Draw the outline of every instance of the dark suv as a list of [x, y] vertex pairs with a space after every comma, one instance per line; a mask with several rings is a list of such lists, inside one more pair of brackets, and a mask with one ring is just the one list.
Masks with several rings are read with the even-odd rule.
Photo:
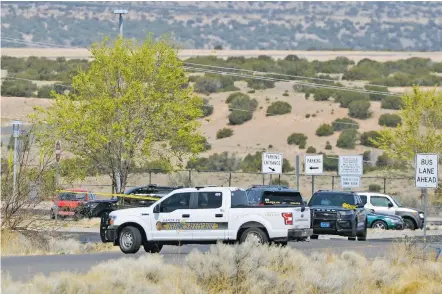
[[159, 199], [164, 196], [175, 190], [180, 188], [184, 188], [181, 186], [177, 187], [169, 186], [159, 186], [155, 184], [149, 184], [151, 185], [134, 187], [126, 190], [125, 194], [130, 195], [141, 197], [145, 196], [147, 199], [135, 198], [124, 198], [124, 206], [149, 206], [157, 201], [147, 198], [157, 198]]
[[311, 216], [313, 232], [311, 239], [318, 239], [318, 234], [348, 236], [348, 240], [356, 240], [356, 236], [361, 241], [365, 241], [367, 233], [367, 214], [360, 196], [353, 192], [331, 191], [319, 191], [314, 193], [308, 205], [311, 209]]
[[254, 185], [246, 190], [246, 191], [250, 206], [251, 205], [265, 206], [270, 205], [304, 205], [305, 203], [302, 198], [301, 193], [297, 190], [291, 189], [286, 186], [272, 185]]

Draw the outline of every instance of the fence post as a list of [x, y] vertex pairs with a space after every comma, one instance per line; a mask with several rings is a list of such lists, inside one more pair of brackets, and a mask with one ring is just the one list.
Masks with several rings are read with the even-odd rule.
[[332, 190], [334, 190], [335, 180], [335, 176], [332, 176]]
[[279, 174], [278, 177], [278, 182], [279, 180], [278, 184], [281, 185], [281, 174]]
[[231, 181], [232, 179], [232, 174], [230, 171], [229, 176], [229, 187], [233, 186], [232, 185]]
[[386, 194], [386, 180], [387, 180], [385, 176], [383, 179], [383, 187], [384, 185], [383, 193]]
[[152, 183], [152, 178], [151, 180], [152, 172], [153, 171], [149, 170], [149, 185], [153, 184]]
[[192, 178], [191, 169], [187, 172], [189, 172], [189, 187], [193, 186], [192, 185]]

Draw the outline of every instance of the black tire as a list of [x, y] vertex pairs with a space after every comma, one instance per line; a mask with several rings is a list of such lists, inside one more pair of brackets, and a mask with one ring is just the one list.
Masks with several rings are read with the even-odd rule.
[[107, 214], [105, 214], [101, 217], [100, 226], [100, 237], [102, 242], [105, 243], [107, 242], [105, 230], [107, 227]]
[[363, 232], [362, 232], [357, 235], [358, 239], [358, 241], [366, 241], [367, 233], [367, 222], [365, 222], [364, 227], [364, 228]]
[[356, 237], [348, 237], [348, 240], [351, 241], [355, 241], [356, 239]]
[[145, 243], [143, 246], [145, 251], [148, 253], [158, 253], [162, 250], [163, 246], [162, 244], [154, 243]]
[[275, 245], [282, 247], [286, 247], [288, 244], [288, 242], [286, 241], [282, 242], [274, 242], [274, 246]]
[[388, 230], [388, 224], [381, 220], [377, 220], [379, 221], [376, 221], [372, 224], [371, 228], [375, 229], [376, 228], [384, 230]]
[[140, 232], [137, 227], [128, 226], [123, 228], [119, 235], [119, 243], [120, 249], [123, 253], [128, 254], [134, 254], [138, 252], [141, 246], [142, 242], [142, 237]]
[[416, 226], [412, 220], [407, 218], [402, 219], [404, 220], [404, 229], [416, 230]]
[[251, 228], [247, 229], [241, 234], [240, 239], [240, 243], [244, 243], [247, 239], [249, 237], [254, 236], [258, 238], [260, 243], [262, 244], [266, 244], [269, 242], [268, 237], [264, 231], [262, 229], [258, 228]]
[[316, 235], [314, 234], [310, 236], [310, 239], [315, 240], [319, 238], [319, 235]]

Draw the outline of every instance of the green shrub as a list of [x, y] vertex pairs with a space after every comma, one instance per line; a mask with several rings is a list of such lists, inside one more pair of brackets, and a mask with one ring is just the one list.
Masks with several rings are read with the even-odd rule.
[[37, 92], [37, 97], [40, 98], [54, 98], [51, 94], [52, 90], [54, 90], [54, 87], [49, 85], [45, 85], [45, 86], [40, 87]]
[[275, 87], [275, 83], [273, 81], [254, 79], [247, 79], [247, 86], [250, 88], [257, 90], [261, 90]]
[[384, 97], [381, 102], [381, 108], [386, 109], [400, 110], [403, 106], [403, 102], [401, 97], [395, 96], [386, 96], [388, 97]]
[[280, 177], [274, 176], [272, 178], [272, 185], [277, 185], [289, 187], [289, 182], [285, 180], [281, 179], [278, 178]]
[[328, 140], [326, 143], [325, 150], [331, 150], [332, 148], [332, 146]]
[[256, 92], [257, 91], [253, 89], [246, 92], [252, 94]]
[[248, 95], [240, 93], [234, 93], [228, 97], [229, 103], [229, 107], [231, 111], [229, 115], [229, 123], [232, 125], [238, 125], [250, 120], [253, 116], [253, 112], [257, 109], [258, 103], [256, 99], [251, 99]]
[[233, 135], [233, 130], [229, 128], [225, 128], [218, 130], [218, 131], [216, 135], [216, 138], [219, 139], [230, 137]]
[[317, 152], [315, 148], [313, 146], [309, 146], [306, 151], [306, 153], [311, 154], [315, 154]]
[[380, 185], [376, 184], [370, 184], [369, 187], [369, 192], [380, 192], [382, 188]]
[[351, 102], [361, 100], [365, 100], [369, 101], [369, 97], [367, 94], [363, 93], [344, 91], [337, 91], [336, 93], [336, 97], [335, 101], [340, 103], [340, 107], [343, 108], [348, 108]]
[[203, 104], [201, 108], [201, 109], [203, 113], [203, 117], [205, 117], [210, 116], [213, 112], [214, 108], [212, 104], [211, 106], [209, 103], [209, 100], [205, 98], [203, 98]]
[[245, 99], [250, 99], [250, 96], [246, 94], [239, 92], [235, 92], [231, 94], [230, 94], [226, 100], [226, 102], [227, 104], [234, 103], [235, 100], [238, 99], [240, 100]]
[[371, 157], [371, 151], [367, 150], [368, 151], [364, 151], [363, 156], [363, 160], [366, 161], [370, 161]]
[[300, 149], [305, 149], [306, 143], [306, 141], [302, 141], [301, 143], [300, 141], [299, 148]]
[[332, 126], [334, 131], [339, 131], [352, 128], [357, 129], [359, 128], [359, 124], [355, 121], [349, 118], [338, 118], [340, 119], [336, 119], [332, 124]]
[[310, 118], [311, 115], [310, 114], [306, 114], [305, 117], [306, 118]]
[[292, 108], [292, 107], [289, 103], [282, 101], [274, 101], [267, 109], [267, 116], [283, 115], [291, 112]]
[[383, 155], [378, 156], [378, 158], [376, 162], [376, 166], [381, 168], [389, 166], [392, 164], [392, 160], [390, 159], [386, 153], [381, 154]]
[[327, 154], [323, 154], [323, 167], [325, 171], [338, 171], [338, 169], [339, 161], [337, 157], [333, 156], [328, 156]]
[[371, 147], [376, 147], [371, 141], [371, 139], [376, 140], [380, 137], [380, 135], [378, 131], [369, 131], [361, 134], [360, 139], [360, 144], [364, 146]]
[[370, 108], [371, 105], [369, 101], [365, 100], [357, 100], [359, 101], [354, 101], [349, 104], [349, 116], [355, 118], [362, 119], [366, 119], [370, 117], [371, 117], [371, 113]]
[[[261, 172], [262, 166], [262, 152], [257, 152], [255, 153], [246, 155], [244, 159], [242, 161], [240, 166], [242, 171], [245, 172]], [[294, 170], [293, 166], [291, 166], [289, 161], [287, 159], [283, 158], [283, 164], [282, 171], [285, 172], [289, 172]]]
[[379, 122], [378, 120], [379, 125], [389, 127], [397, 127], [401, 122], [401, 118], [399, 115], [395, 114], [382, 114], [379, 118]]
[[21, 80], [17, 80], [5, 79], [2, 84], [1, 87], [1, 95], [3, 96], [24, 97], [30, 97], [34, 96], [34, 92], [37, 90], [37, 86], [33, 83], [29, 81]]
[[335, 91], [325, 88], [319, 88], [315, 90], [313, 96], [315, 101], [326, 101], [331, 97], [333, 96], [334, 92]]
[[339, 137], [337, 141], [337, 145], [336, 146], [343, 149], [354, 149], [356, 144], [357, 136], [357, 130], [355, 129], [347, 129], [343, 130]]
[[329, 124], [321, 124], [316, 131], [316, 135], [319, 136], [329, 136], [333, 134], [334, 132], [332, 126]]
[[283, 96], [287, 96], [285, 97], [289, 96], [289, 94], [287, 90], [281, 95]]
[[253, 115], [252, 112], [249, 111], [233, 110], [232, 111], [228, 116], [229, 122], [232, 125], [239, 125], [244, 123], [252, 119]]
[[[365, 89], [371, 91], [382, 92], [389, 93], [388, 88], [384, 86], [365, 85]], [[386, 97], [385, 95], [381, 94], [370, 93], [369, 95], [369, 99], [372, 101], [380, 101]]]
[[305, 135], [301, 133], [292, 133], [287, 139], [287, 143], [290, 145], [299, 145], [303, 142], [307, 142], [306, 141], [308, 137]]
[[212, 75], [206, 75], [204, 76], [199, 76], [195, 77], [195, 91], [201, 93], [208, 94], [212, 93], [230, 91], [235, 91], [240, 89], [234, 86], [234, 82], [233, 78], [228, 76]]
[[208, 157], [202, 157], [194, 159], [188, 161], [186, 167], [188, 169], [204, 170], [223, 171], [234, 171], [238, 170], [240, 166], [241, 160], [237, 158], [234, 154], [230, 155], [227, 151], [222, 153], [217, 153], [213, 154]]

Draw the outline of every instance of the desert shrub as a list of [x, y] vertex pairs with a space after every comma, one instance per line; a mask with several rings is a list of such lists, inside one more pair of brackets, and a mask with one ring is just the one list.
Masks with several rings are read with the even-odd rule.
[[[245, 172], [261, 172], [262, 166], [262, 154], [261, 152], [257, 152], [255, 153], [246, 155], [242, 161], [240, 166], [242, 171]], [[294, 168], [286, 158], [283, 158], [283, 162], [282, 171], [284, 172], [288, 172], [293, 171]]]
[[250, 88], [257, 90], [261, 90], [275, 87], [275, 82], [266, 80], [252, 79], [247, 79], [247, 86]]
[[299, 148], [300, 149], [305, 149], [306, 145], [306, 141], [301, 141], [303, 142], [300, 142], [299, 146], [298, 144]]
[[365, 100], [357, 100], [359, 101], [354, 101], [349, 104], [349, 116], [355, 118], [362, 119], [366, 119], [370, 117], [371, 117], [370, 105], [371, 105], [369, 101]]
[[401, 118], [399, 115], [395, 114], [383, 114], [379, 117], [378, 123], [382, 126], [393, 127], [397, 127], [401, 122]]
[[310, 114], [306, 114], [305, 117], [306, 118], [310, 118], [311, 115]]
[[378, 131], [369, 131], [361, 134], [360, 139], [360, 144], [369, 147], [376, 147], [371, 141], [371, 139], [376, 140], [380, 137], [380, 135]]
[[316, 152], [316, 150], [313, 146], [309, 146], [306, 151], [306, 153], [313, 154], [317, 153]]
[[219, 44], [215, 46], [214, 49], [215, 50], [223, 50], [223, 46]]
[[332, 146], [328, 140], [326, 143], [325, 150], [331, 150], [332, 148]]
[[227, 152], [223, 152], [221, 153], [217, 153], [213, 154], [208, 157], [201, 157], [189, 160], [186, 166], [187, 169], [205, 170], [222, 171], [234, 171], [238, 170], [242, 159], [237, 158], [234, 154], [230, 154]]
[[356, 144], [357, 136], [357, 130], [355, 129], [346, 129], [344, 130], [343, 130], [339, 137], [337, 141], [337, 147], [345, 149], [354, 149]]
[[235, 92], [231, 94], [230, 94], [226, 100], [225, 102], [228, 104], [233, 103], [234, 103], [234, 100], [239, 99], [239, 100], [246, 99], [250, 99], [250, 96], [240, 92]]
[[289, 103], [282, 101], [274, 101], [267, 109], [267, 116], [282, 115], [286, 114], [291, 112], [292, 108], [292, 107]]
[[334, 132], [332, 126], [329, 124], [321, 124], [316, 131], [316, 135], [319, 136], [329, 136], [333, 134]]
[[380, 185], [376, 184], [370, 184], [369, 187], [369, 192], [380, 192], [382, 188]]
[[54, 98], [51, 94], [52, 90], [54, 90], [54, 87], [52, 86], [46, 85], [41, 87], [40, 87], [37, 92], [37, 97], [40, 98]]
[[[387, 93], [389, 92], [387, 87], [383, 86], [367, 85], [365, 85], [365, 89], [370, 91], [383, 92]], [[381, 101], [383, 98], [384, 100], [385, 95], [381, 94], [371, 93], [369, 95], [369, 99], [372, 101]]]
[[287, 143], [290, 145], [298, 145], [302, 143], [302, 142], [306, 142], [306, 141], [308, 137], [305, 135], [301, 133], [292, 133], [287, 139]]
[[281, 95], [283, 96], [287, 96], [285, 97], [289, 96], [289, 94], [287, 90]]
[[279, 185], [289, 187], [289, 183], [288, 181], [283, 179], [279, 179], [279, 177], [275, 176], [273, 176], [272, 179], [272, 185]]
[[363, 156], [363, 160], [366, 161], [370, 161], [371, 157], [371, 151], [367, 150], [368, 151], [364, 151]]
[[328, 156], [327, 154], [323, 154], [323, 167], [325, 171], [338, 171], [338, 167], [339, 163], [338, 158], [334, 156]]
[[247, 93], [252, 94], [256, 92], [257, 91], [253, 89], [248, 91], [247, 92]]
[[369, 101], [369, 97], [367, 94], [363, 93], [354, 92], [346, 91], [337, 91], [336, 93], [336, 97], [335, 101], [340, 103], [340, 107], [344, 108], [348, 108], [351, 103], [355, 101], [361, 101], [359, 100]]
[[376, 163], [376, 166], [381, 168], [386, 167], [392, 164], [392, 161], [386, 153], [381, 154], [383, 155], [378, 156]]
[[218, 130], [218, 131], [216, 135], [216, 138], [219, 139], [230, 137], [233, 135], [233, 130], [229, 128], [225, 128]]
[[37, 90], [37, 86], [33, 83], [29, 81], [23, 80], [17, 80], [5, 79], [2, 84], [1, 87], [1, 95], [3, 96], [24, 97], [30, 97], [34, 96], [34, 92]]
[[205, 117], [210, 116], [213, 112], [214, 108], [213, 105], [210, 105], [208, 99], [204, 98], [203, 99], [203, 106], [202, 104], [201, 109], [203, 113], [203, 117]]
[[326, 101], [331, 97], [332, 97], [334, 92], [329, 89], [325, 88], [320, 88], [315, 90], [313, 96], [315, 101]]
[[334, 131], [340, 131], [346, 129], [352, 128], [357, 129], [359, 128], [359, 124], [355, 121], [349, 118], [337, 118], [332, 124], [332, 126]]
[[229, 107], [231, 111], [229, 115], [229, 123], [232, 125], [238, 125], [250, 120], [253, 116], [253, 112], [257, 109], [258, 103], [256, 99], [252, 99], [247, 95], [240, 93], [234, 93], [234, 96], [230, 95], [228, 99], [229, 101]]
[[394, 96], [387, 96], [383, 98], [381, 102], [381, 108], [386, 109], [400, 110], [403, 106], [403, 102], [401, 98], [402, 97]]
[[234, 86], [234, 81], [232, 77], [227, 76], [215, 75], [207, 75], [195, 77], [195, 91], [201, 93], [207, 94], [212, 93], [230, 91], [235, 91], [239, 89]]

